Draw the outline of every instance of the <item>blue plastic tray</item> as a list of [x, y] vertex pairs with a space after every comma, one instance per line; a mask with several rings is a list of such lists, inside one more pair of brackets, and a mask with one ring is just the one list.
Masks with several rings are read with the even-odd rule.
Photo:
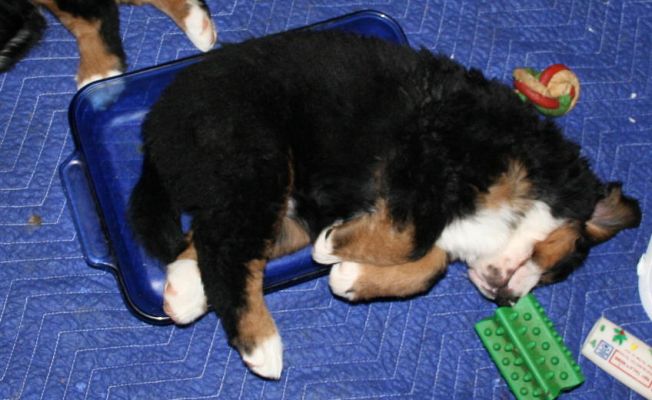
[[[140, 132], [143, 119], [151, 106], [180, 70], [203, 59], [204, 54], [90, 84], [73, 98], [69, 111], [69, 119], [77, 150], [60, 166], [60, 174], [69, 203], [85, 259], [91, 266], [105, 268], [115, 273], [127, 302], [139, 316], [151, 322], [162, 323], [171, 322], [162, 309], [162, 296], [165, 279], [164, 266], [147, 255], [134, 240], [126, 219], [126, 213], [129, 196], [140, 175], [142, 161]], [[377, 11], [363, 11], [312, 25], [301, 29], [337, 29], [380, 38], [401, 44], [407, 44], [407, 39], [399, 25], [389, 17]], [[314, 263], [311, 258], [311, 248], [307, 247], [292, 254], [270, 261], [265, 272], [264, 290], [269, 291], [325, 274], [329, 267]]]

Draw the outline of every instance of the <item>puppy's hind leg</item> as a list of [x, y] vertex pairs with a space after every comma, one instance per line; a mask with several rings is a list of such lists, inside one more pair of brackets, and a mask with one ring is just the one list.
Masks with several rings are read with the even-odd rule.
[[217, 32], [211, 17], [207, 6], [205, 0], [120, 0], [123, 2], [139, 5], [144, 4], [150, 4], [157, 8], [169, 16], [186, 34], [192, 43], [200, 50], [204, 52], [211, 50], [215, 44], [217, 39]]
[[[197, 249], [201, 276], [207, 298], [220, 318], [231, 344], [238, 349], [246, 365], [255, 373], [265, 378], [279, 379], [282, 368], [282, 346], [281, 339], [275, 324], [265, 304], [263, 296], [263, 277], [266, 260], [265, 240], [253, 240], [252, 236], [236, 226], [231, 225], [227, 232], [225, 228], [229, 224], [224, 218], [220, 218], [211, 223], [201, 218], [194, 217], [194, 238]], [[242, 225], [247, 225], [247, 220], [241, 220]]]
[[288, 155], [274, 143], [270, 135], [263, 133], [260, 140], [250, 140], [231, 143], [239, 149], [239, 156], [217, 157], [210, 153], [206, 156], [214, 162], [220, 158], [219, 169], [210, 164], [210, 173], [202, 174], [204, 190], [214, 194], [209, 197], [203, 196], [203, 200], [211, 204], [193, 213], [193, 240], [196, 247], [201, 276], [208, 302], [218, 314], [231, 344], [238, 349], [245, 363], [255, 373], [265, 378], [279, 379], [282, 369], [282, 345], [280, 335], [263, 298], [263, 275], [267, 260], [275, 250], [275, 240], [286, 212], [286, 201], [291, 183], [288, 168]]

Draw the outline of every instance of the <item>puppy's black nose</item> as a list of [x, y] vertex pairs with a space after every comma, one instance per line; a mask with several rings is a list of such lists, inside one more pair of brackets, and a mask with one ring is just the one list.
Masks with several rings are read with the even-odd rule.
[[505, 287], [498, 289], [496, 296], [495, 301], [499, 306], [511, 306], [516, 303], [520, 298], [510, 290]]

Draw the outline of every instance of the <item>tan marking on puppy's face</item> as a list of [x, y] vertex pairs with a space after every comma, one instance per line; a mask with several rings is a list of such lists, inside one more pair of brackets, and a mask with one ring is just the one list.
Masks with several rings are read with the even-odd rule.
[[570, 272], [584, 261], [591, 247], [612, 237], [620, 230], [636, 226], [640, 223], [641, 214], [638, 204], [635, 200], [623, 195], [619, 184], [610, 184], [606, 189], [606, 196], [596, 203], [592, 217], [583, 227], [581, 221], [574, 221], [568, 222], [553, 231], [542, 241], [536, 243], [533, 252], [532, 261], [538, 268], [542, 274], [539, 283], [547, 284], [559, 281], [565, 278]]
[[559, 262], [570, 254], [575, 251], [577, 240], [581, 237], [579, 223], [567, 223], [550, 233], [546, 239], [535, 244], [532, 259], [540, 268], [544, 272], [554, 267]]
[[401, 228], [392, 221], [385, 201], [381, 200], [377, 202], [376, 210], [346, 222], [334, 228], [332, 233], [333, 237], [333, 254], [344, 260], [377, 265], [392, 265], [401, 264], [409, 262], [413, 248], [414, 227], [410, 224]]
[[516, 208], [520, 210], [524, 210], [529, 206], [530, 202], [529, 196], [532, 185], [528, 178], [528, 174], [526, 169], [520, 161], [510, 161], [508, 168], [488, 190], [486, 193], [481, 193], [478, 198], [478, 204], [483, 208], [498, 208], [504, 205], [508, 205]]
[[514, 271], [506, 285], [494, 289], [491, 293], [498, 304], [503, 305], [513, 303], [519, 298], [525, 295], [538, 284], [546, 284], [561, 280], [569, 274], [583, 259], [586, 253], [577, 252], [577, 241], [581, 238], [580, 225], [578, 221], [567, 222], [553, 230], [543, 239], [533, 244], [532, 255]]

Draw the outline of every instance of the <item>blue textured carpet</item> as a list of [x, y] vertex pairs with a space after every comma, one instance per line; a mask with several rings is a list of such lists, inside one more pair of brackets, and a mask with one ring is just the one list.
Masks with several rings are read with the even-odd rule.
[[[73, 78], [78, 60], [76, 46], [70, 34], [51, 17], [45, 40], [11, 72], [0, 76], [0, 398], [115, 398], [273, 398], [365, 398], [508, 399], [512, 396], [473, 331], [473, 323], [492, 313], [496, 306], [482, 299], [467, 279], [463, 268], [457, 265], [426, 295], [409, 301], [351, 305], [333, 298], [323, 277], [266, 297], [285, 341], [285, 368], [280, 382], [261, 381], [246, 370], [237, 353], [227, 346], [219, 321], [212, 315], [185, 329], [147, 325], [134, 317], [124, 305], [113, 275], [89, 268], [83, 260], [56, 168], [73, 149], [66, 112], [75, 88]], [[376, 8], [397, 18], [413, 44], [452, 55], [462, 63], [478, 67], [493, 77], [509, 81], [513, 67], [525, 65], [541, 67], [562, 61], [576, 71], [583, 84], [580, 102], [570, 115], [559, 120], [570, 137], [579, 142], [601, 177], [625, 182], [625, 191], [640, 199], [645, 216], [641, 229], [626, 232], [595, 250], [587, 263], [566, 282], [534, 291], [588, 377], [581, 387], [561, 397], [567, 399], [615, 399], [640, 398], [579, 355], [580, 344], [600, 314], [622, 325], [643, 340], [652, 343], [652, 325], [642, 309], [637, 292], [636, 264], [651, 234], [652, 152], [652, 67], [652, 2], [607, 0], [482, 2], [464, 1], [361, 1], [341, 0], [251, 1], [208, 1], [223, 40], [236, 41], [310, 23], [364, 8]], [[197, 52], [170, 20], [152, 8], [122, 7], [122, 35], [131, 71]], [[34, 215], [43, 219], [40, 227], [27, 223]]]

